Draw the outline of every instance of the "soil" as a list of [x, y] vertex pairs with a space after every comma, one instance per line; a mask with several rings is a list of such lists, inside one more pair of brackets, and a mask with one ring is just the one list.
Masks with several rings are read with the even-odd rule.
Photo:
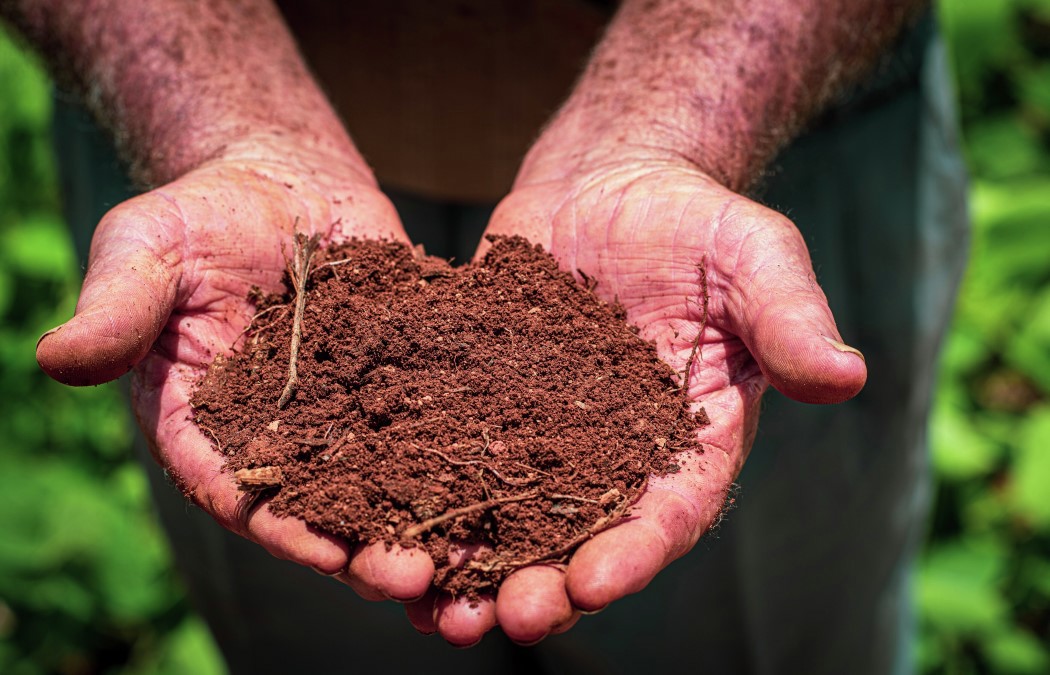
[[[282, 295], [252, 295], [259, 310], [234, 356], [216, 359], [191, 399], [197, 423], [215, 438], [245, 493], [245, 511], [263, 495], [274, 513], [297, 517], [320, 529], [355, 541], [424, 546], [436, 563], [435, 585], [447, 591], [472, 596], [494, 587], [515, 568], [534, 562], [563, 563], [580, 543], [626, 516], [651, 475], [676, 471], [673, 452], [696, 448], [695, 431], [707, 415], [689, 413], [675, 374], [625, 320], [623, 309], [602, 301], [559, 268], [551, 256], [520, 238], [496, 238], [482, 262], [458, 268], [397, 243], [359, 240], [312, 256], [311, 242], [300, 236], [288, 276], [290, 290]], [[448, 565], [449, 546], [467, 542], [484, 545], [459, 568]], [[301, 344], [292, 346], [295, 323], [301, 326]], [[290, 385], [289, 368], [294, 346], [296, 376]]]

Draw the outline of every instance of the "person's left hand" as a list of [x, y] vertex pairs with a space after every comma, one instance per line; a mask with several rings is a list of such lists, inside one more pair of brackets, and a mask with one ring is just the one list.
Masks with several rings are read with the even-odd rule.
[[677, 373], [688, 372], [687, 396], [694, 409], [703, 406], [712, 423], [697, 432], [702, 449], [677, 456], [681, 472], [652, 478], [628, 519], [582, 545], [565, 568], [541, 565], [520, 569], [505, 580], [496, 596], [474, 604], [432, 594], [408, 607], [409, 618], [421, 632], [438, 632], [455, 645], [470, 645], [498, 623], [511, 639], [527, 645], [572, 627], [581, 612], [597, 611], [620, 597], [642, 590], [661, 569], [690, 550], [721, 514], [731, 485], [742, 467], [755, 435], [760, 398], [768, 382], [793, 399], [811, 403], [834, 403], [853, 397], [865, 383], [866, 369], [861, 353], [842, 343], [825, 297], [817, 284], [802, 236], [787, 218], [728, 190], [680, 158], [663, 156], [610, 161], [572, 170], [554, 179], [531, 177], [526, 167], [513, 192], [498, 206], [487, 231], [493, 234], [519, 234], [551, 251], [564, 269], [581, 272], [597, 283], [595, 291], [604, 300], [620, 302], [644, 339], [654, 342], [659, 354]]

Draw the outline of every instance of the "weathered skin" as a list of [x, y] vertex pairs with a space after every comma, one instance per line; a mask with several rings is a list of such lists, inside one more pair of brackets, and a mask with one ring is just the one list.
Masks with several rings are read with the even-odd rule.
[[[617, 299], [674, 370], [682, 373], [699, 333], [699, 356], [689, 369], [688, 396], [705, 409], [712, 423], [699, 433], [706, 452], [681, 459], [682, 472], [651, 481], [631, 520], [596, 537], [577, 552], [563, 575], [545, 567], [525, 568], [507, 579], [497, 596], [472, 609], [438, 597], [435, 612], [410, 606], [409, 617], [422, 632], [437, 630], [457, 644], [471, 644], [497, 623], [511, 639], [528, 644], [572, 627], [582, 611], [593, 611], [642, 588], [664, 567], [688, 551], [715, 521], [752, 445], [762, 393], [768, 383], [798, 401], [829, 404], [849, 399], [863, 387], [867, 374], [862, 354], [842, 342], [799, 232], [787, 218], [736, 193], [753, 184], [768, 161], [843, 85], [856, 79], [920, 3], [814, 2], [666, 2], [624, 2], [573, 94], [529, 152], [512, 191], [495, 212], [488, 233], [520, 234], [550, 250], [565, 269], [583, 271], [605, 299]], [[707, 268], [708, 318], [700, 332], [703, 313], [698, 265]], [[435, 599], [428, 596], [418, 602], [429, 608]]]
[[[689, 372], [688, 397], [703, 406], [712, 423], [698, 433], [705, 451], [677, 458], [682, 471], [652, 480], [628, 522], [598, 535], [575, 554], [561, 580], [547, 569], [522, 570], [507, 580], [496, 599], [495, 614], [507, 635], [524, 642], [533, 642], [564, 623], [563, 603], [588, 612], [643, 588], [659, 570], [688, 551], [716, 519], [751, 446], [758, 421], [759, 401], [768, 381], [797, 401], [833, 403], [853, 397], [865, 383], [866, 369], [859, 352], [845, 350], [823, 294], [813, 276], [806, 248], [795, 227], [785, 218], [725, 189], [681, 160], [654, 160], [601, 167], [573, 179], [522, 185], [499, 206], [489, 229], [498, 233], [518, 232], [550, 249], [566, 269], [580, 270], [598, 283], [595, 291], [606, 300], [618, 299], [644, 338], [654, 341], [661, 357], [679, 373]], [[706, 325], [699, 267], [705, 264], [708, 295]], [[696, 358], [687, 363], [699, 336]], [[528, 584], [516, 577], [534, 577]]]
[[[254, 284], [275, 291], [279, 286], [293, 227], [304, 232], [320, 232], [333, 241], [359, 235], [408, 241], [388, 200], [368, 180], [321, 157], [310, 157], [298, 149], [267, 148], [284, 159], [211, 161], [160, 188], [116, 207], [100, 222], [93, 241], [89, 270], [74, 318], [48, 334], [39, 342], [37, 356], [43, 369], [60, 381], [81, 386], [110, 380], [133, 368], [132, 391], [135, 412], [156, 456], [183, 491], [224, 526], [260, 543], [275, 555], [310, 566], [329, 575], [347, 570], [348, 554], [346, 543], [309, 533], [300, 521], [273, 518], [266, 509], [258, 509], [246, 522], [237, 516], [238, 492], [231, 476], [221, 472], [222, 458], [192, 420], [188, 401], [194, 381], [215, 355], [233, 346], [252, 313], [245, 296]], [[410, 596], [418, 596], [427, 588], [425, 583]]]
[[[134, 368], [135, 410], [158, 458], [188, 494], [220, 522], [277, 555], [340, 577], [366, 598], [407, 600], [412, 625], [462, 646], [474, 643], [498, 622], [511, 638], [526, 644], [570, 627], [580, 615], [643, 588], [660, 569], [689, 550], [716, 517], [752, 443], [760, 396], [768, 382], [797, 400], [824, 403], [846, 400], [862, 388], [867, 373], [860, 353], [843, 346], [800, 235], [787, 219], [734, 193], [752, 183], [770, 157], [844, 83], [856, 77], [901, 26], [914, 2], [875, 0], [628, 1], [618, 14], [573, 95], [531, 151], [515, 185], [491, 221], [490, 232], [521, 234], [551, 250], [567, 269], [585, 271], [605, 298], [617, 297], [671, 366], [682, 372], [699, 332], [700, 355], [689, 369], [689, 395], [705, 408], [713, 423], [699, 433], [706, 452], [683, 459], [681, 473], [652, 481], [632, 521], [605, 532], [581, 547], [564, 572], [546, 567], [523, 569], [508, 579], [497, 596], [473, 607], [427, 591], [434, 567], [424, 554], [370, 548], [350, 553], [346, 543], [311, 533], [298, 521], [276, 519], [263, 507], [245, 522], [235, 516], [235, 489], [209, 439], [189, 421], [188, 388], [205, 363], [233, 342], [250, 317], [244, 294], [253, 283], [271, 289], [280, 278], [293, 227], [337, 240], [352, 235], [406, 239], [395, 214], [305, 69], [273, 8], [264, 0], [199, 3], [121, 0], [1, 0], [3, 11], [51, 55], [116, 132], [143, 181], [162, 187], [113, 209], [95, 233], [88, 273], [74, 319], [41, 338], [37, 359], [49, 374], [72, 385], [101, 383]], [[705, 262], [710, 300], [703, 332], [698, 265]]]

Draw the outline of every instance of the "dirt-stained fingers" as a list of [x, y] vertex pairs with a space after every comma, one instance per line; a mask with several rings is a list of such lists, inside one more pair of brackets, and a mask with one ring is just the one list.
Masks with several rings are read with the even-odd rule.
[[388, 599], [400, 602], [410, 602], [420, 599], [430, 588], [435, 569], [433, 561], [422, 547], [406, 548], [396, 544], [389, 547], [381, 541], [373, 544], [358, 546], [353, 552], [347, 572], [353, 588], [368, 599]]
[[503, 631], [511, 640], [524, 645], [535, 644], [552, 633], [564, 631], [574, 623], [579, 614], [570, 601], [566, 590], [564, 572], [556, 567], [545, 565], [533, 565], [514, 572], [500, 586], [496, 604], [496, 618]]
[[495, 600], [490, 594], [474, 599], [463, 597], [455, 598], [447, 594], [442, 594], [437, 599], [434, 606], [434, 620], [438, 631], [445, 640], [454, 646], [463, 648], [475, 645], [491, 630], [497, 625]]

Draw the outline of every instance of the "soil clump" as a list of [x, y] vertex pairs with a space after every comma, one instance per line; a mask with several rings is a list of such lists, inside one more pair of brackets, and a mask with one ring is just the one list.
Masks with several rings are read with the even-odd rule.
[[[676, 471], [671, 454], [696, 447], [695, 430], [707, 416], [689, 413], [675, 374], [637, 334], [618, 306], [605, 303], [559, 268], [551, 256], [520, 238], [496, 238], [482, 262], [458, 268], [393, 242], [356, 241], [314, 254], [313, 243], [300, 235], [289, 268], [287, 294], [252, 294], [259, 310], [235, 355], [218, 358], [200, 382], [191, 402], [197, 424], [215, 440], [244, 491], [245, 511], [263, 496], [274, 513], [300, 518], [319, 529], [360, 542], [380, 541], [424, 546], [436, 563], [435, 584], [444, 591], [471, 596], [491, 589], [516, 568], [534, 562], [564, 563], [577, 545], [626, 516], [651, 475]], [[448, 565], [449, 547], [467, 541], [484, 547], [458, 568]]]

